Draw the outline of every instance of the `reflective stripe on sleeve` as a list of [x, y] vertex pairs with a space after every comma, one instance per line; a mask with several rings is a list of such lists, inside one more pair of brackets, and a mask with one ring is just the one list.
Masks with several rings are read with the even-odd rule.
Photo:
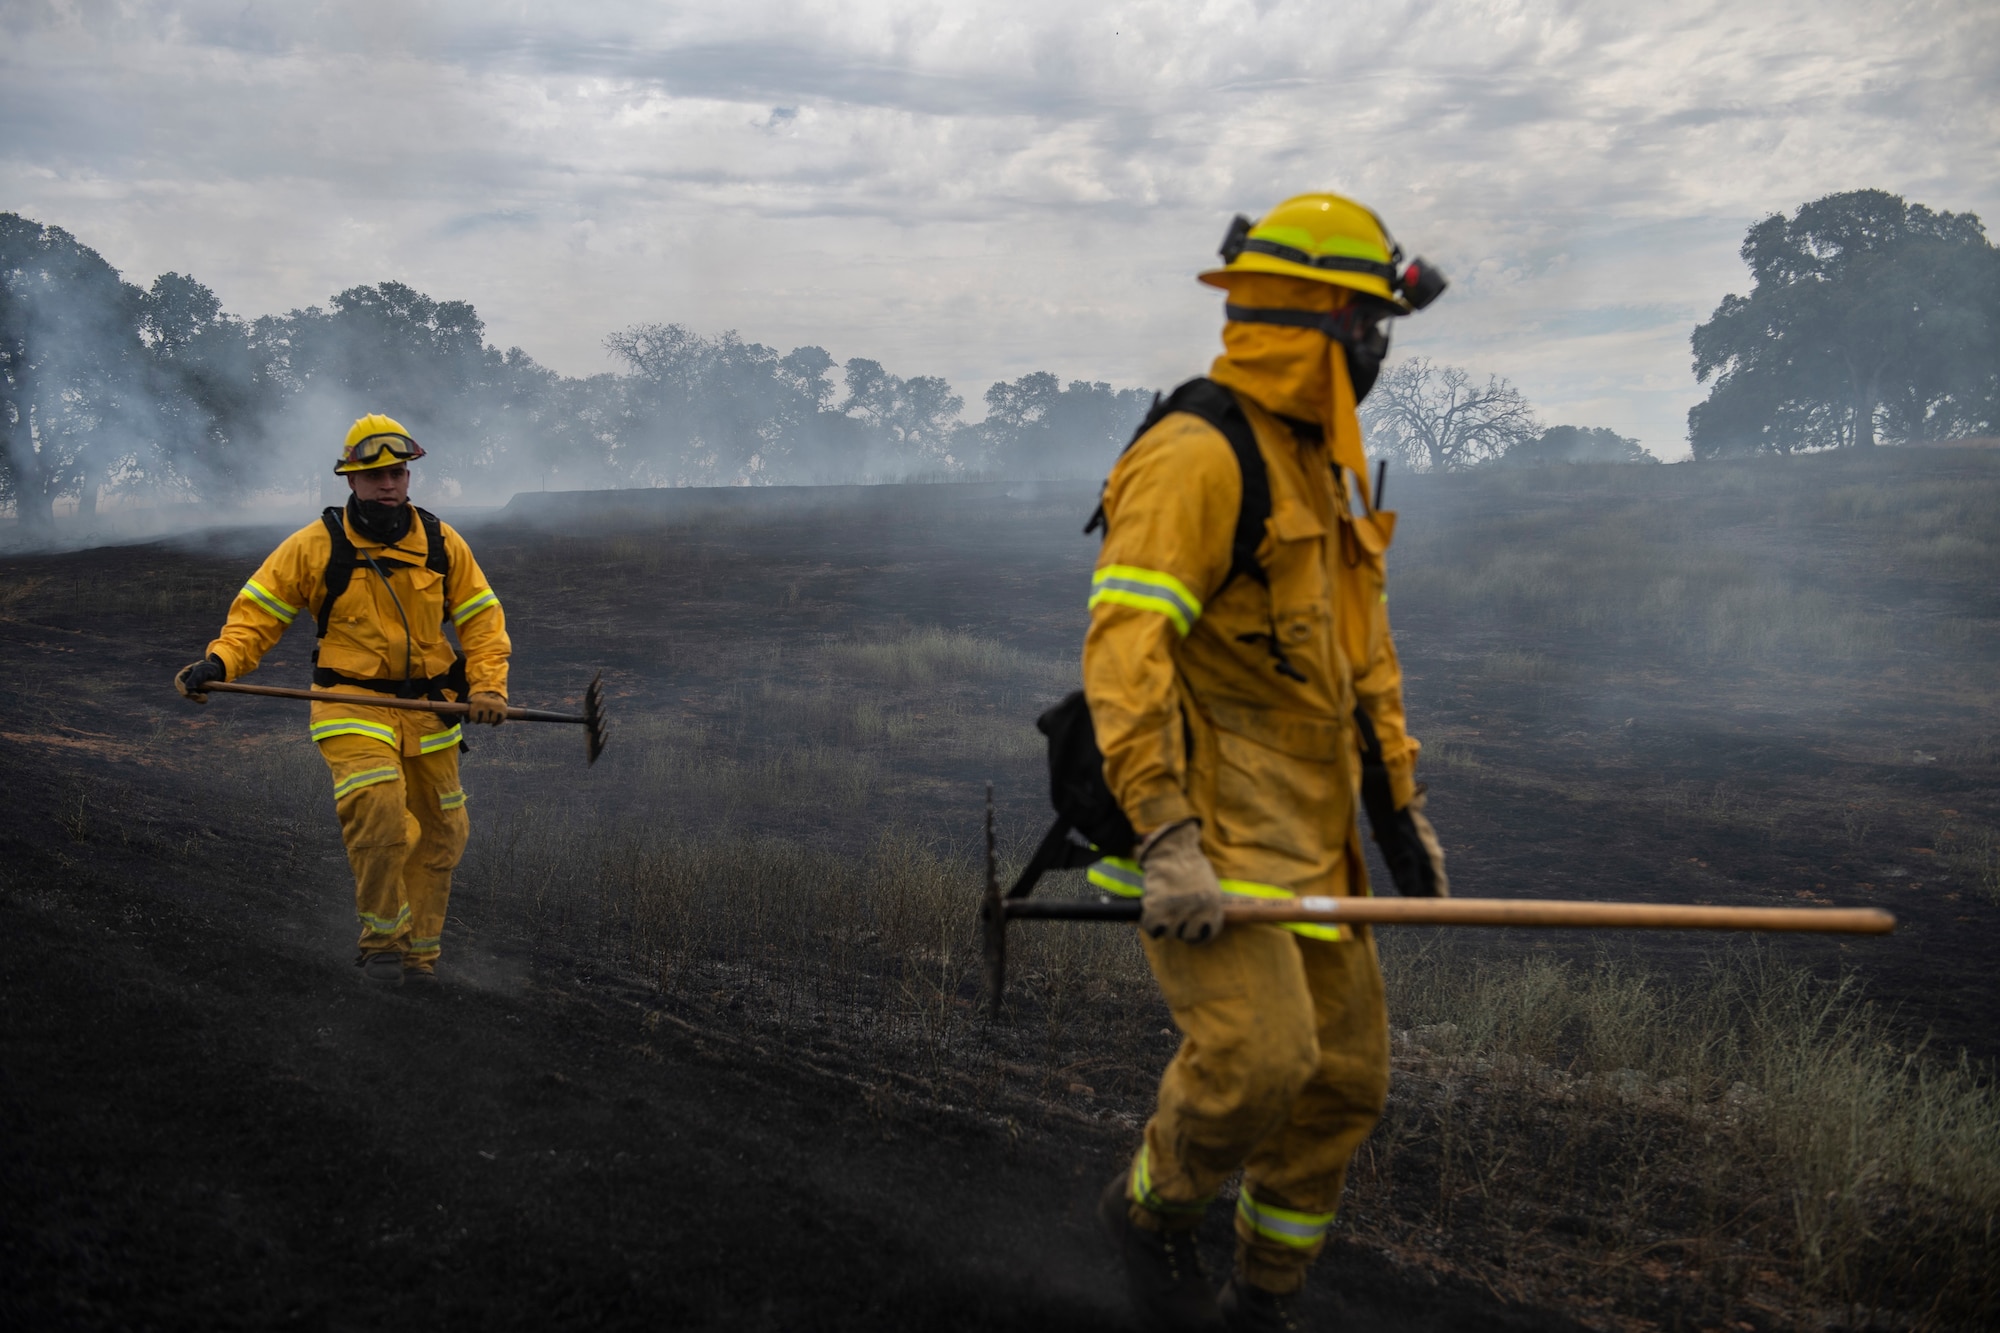
[[1335, 1213], [1309, 1213], [1257, 1203], [1246, 1185], [1238, 1194], [1237, 1216], [1257, 1236], [1299, 1249], [1308, 1249], [1318, 1244], [1334, 1220]]
[[282, 623], [289, 626], [299, 610], [285, 602], [252, 578], [241, 589], [239, 596], [247, 597], [277, 618]]
[[455, 724], [444, 731], [421, 736], [419, 740], [419, 753], [427, 754], [459, 744], [462, 739], [462, 724]]
[[1164, 572], [1123, 565], [1110, 565], [1094, 573], [1089, 607], [1094, 610], [1101, 602], [1161, 613], [1173, 623], [1180, 635], [1186, 636], [1203, 611], [1201, 601], [1181, 581]]
[[397, 745], [397, 735], [393, 728], [363, 719], [350, 717], [327, 718], [310, 725], [309, 735], [314, 742], [321, 742], [336, 736], [354, 735], [376, 740], [393, 748]]
[[333, 796], [337, 801], [354, 792], [371, 785], [396, 780], [400, 775], [400, 769], [394, 765], [354, 773], [336, 783]]
[[1150, 1170], [1149, 1149], [1143, 1142], [1131, 1168], [1130, 1177], [1129, 1197], [1150, 1211], [1161, 1214], [1186, 1216], [1203, 1212], [1212, 1200], [1212, 1195], [1194, 1202], [1171, 1202], [1161, 1198], [1154, 1190]]
[[409, 921], [411, 912], [406, 904], [394, 919], [376, 916], [365, 912], [357, 912], [358, 919], [371, 932], [379, 934], [392, 934]]
[[491, 588], [483, 590], [452, 611], [452, 621], [455, 626], [461, 626], [469, 619], [484, 610], [499, 605], [496, 593]]
[[1120, 857], [1106, 857], [1090, 865], [1087, 872], [1087, 880], [1089, 884], [1105, 892], [1122, 897], [1135, 898], [1143, 895], [1143, 872], [1136, 860]]
[[[1298, 896], [1291, 891], [1275, 885], [1234, 879], [1222, 879], [1218, 882], [1225, 895], [1264, 901], [1290, 901]], [[1346, 937], [1341, 926], [1314, 922], [1281, 923], [1284, 929], [1307, 938], [1335, 941]]]
[[466, 803], [467, 797], [465, 792], [461, 789], [440, 794], [440, 808], [446, 810], [461, 809]]

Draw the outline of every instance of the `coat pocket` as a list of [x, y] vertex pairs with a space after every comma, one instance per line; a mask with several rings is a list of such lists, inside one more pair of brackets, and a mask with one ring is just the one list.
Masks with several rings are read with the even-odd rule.
[[1277, 858], [1306, 870], [1320, 866], [1327, 859], [1329, 835], [1343, 827], [1339, 815], [1348, 805], [1341, 785], [1346, 777], [1338, 749], [1329, 749], [1323, 758], [1310, 759], [1276, 750], [1240, 735], [1218, 729], [1214, 840], [1232, 851], [1260, 854], [1255, 859]]
[[1393, 536], [1395, 514], [1379, 512], [1367, 515], [1342, 515], [1339, 520], [1338, 555], [1335, 571], [1338, 600], [1337, 613], [1342, 647], [1356, 673], [1366, 672], [1385, 650], [1387, 630], [1386, 553]]
[[1196, 944], [1173, 939], [1154, 940], [1141, 934], [1141, 943], [1168, 1007], [1175, 1012], [1184, 1012], [1205, 1004], [1240, 998], [1248, 994], [1250, 988], [1244, 951], [1239, 948], [1222, 948], [1210, 943]]

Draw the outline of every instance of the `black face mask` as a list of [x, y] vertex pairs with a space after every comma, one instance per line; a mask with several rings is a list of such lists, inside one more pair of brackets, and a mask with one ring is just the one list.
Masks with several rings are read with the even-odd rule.
[[1342, 343], [1357, 405], [1365, 398], [1378, 378], [1389, 344], [1389, 331], [1385, 323], [1360, 341]]
[[1326, 317], [1326, 332], [1343, 347], [1357, 405], [1365, 398], [1377, 379], [1389, 348], [1391, 308], [1366, 299], [1357, 299]]
[[391, 545], [398, 543], [409, 532], [410, 513], [408, 504], [390, 504], [378, 501], [364, 501], [353, 495], [347, 507], [348, 517], [357, 531], [374, 541]]

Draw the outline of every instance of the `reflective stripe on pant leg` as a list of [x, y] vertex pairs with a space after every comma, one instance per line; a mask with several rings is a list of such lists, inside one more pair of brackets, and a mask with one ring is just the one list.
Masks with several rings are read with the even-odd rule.
[[400, 776], [400, 768], [394, 765], [365, 770], [351, 774], [335, 783], [334, 796], [336, 802], [365, 787], [395, 780]]
[[1183, 1218], [1200, 1215], [1212, 1201], [1213, 1196], [1190, 1202], [1179, 1202], [1163, 1199], [1154, 1190], [1148, 1148], [1142, 1143], [1129, 1172], [1128, 1197], [1149, 1211], [1167, 1218]]
[[1257, 1144], [1285, 1122], [1287, 1111], [1315, 1064], [1312, 1003], [1297, 953], [1303, 942], [1271, 925], [1244, 924], [1200, 945], [1141, 936], [1139, 942], [1185, 1040], [1161, 1078], [1157, 1108], [1146, 1128], [1144, 1141], [1153, 1192], [1171, 1201], [1209, 1198], [1242, 1166]]
[[[1335, 944], [1298, 940], [1296, 945], [1312, 996], [1318, 1067], [1291, 1102], [1284, 1126], [1262, 1139], [1244, 1161], [1244, 1187], [1260, 1211], [1285, 1220], [1280, 1208], [1308, 1221], [1337, 1211], [1354, 1151], [1373, 1129], [1386, 1104], [1390, 1073], [1388, 1023], [1382, 980], [1365, 927], [1360, 937]], [[1318, 1248], [1297, 1244], [1300, 1237], [1253, 1226], [1253, 1217], [1240, 1212], [1236, 1219], [1238, 1272], [1268, 1291], [1296, 1290]]]
[[359, 946], [364, 950], [402, 949], [413, 920], [401, 884], [409, 842], [404, 809], [407, 796], [404, 786], [404, 761], [373, 736], [349, 732], [328, 737], [318, 747], [330, 770], [343, 842], [355, 881], [355, 908], [360, 925]]
[[454, 868], [462, 857], [470, 828], [459, 773], [457, 748], [446, 747], [405, 759], [407, 812], [415, 827], [411, 848], [403, 868], [403, 889], [412, 911], [410, 958], [431, 962], [440, 953]]
[[357, 917], [368, 931], [383, 935], [393, 935], [410, 921], [410, 910], [406, 903], [395, 918], [385, 918], [365, 912], [357, 911]]
[[1310, 1249], [1319, 1243], [1334, 1220], [1336, 1213], [1311, 1213], [1281, 1208], [1256, 1202], [1246, 1184], [1238, 1194], [1237, 1217], [1258, 1236], [1300, 1249]]

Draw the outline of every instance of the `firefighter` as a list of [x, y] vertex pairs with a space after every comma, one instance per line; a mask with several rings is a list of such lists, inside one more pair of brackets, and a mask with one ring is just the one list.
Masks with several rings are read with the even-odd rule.
[[[1184, 385], [1115, 465], [1104, 491], [1106, 537], [1094, 577], [1082, 671], [1107, 783], [1140, 837], [1135, 857], [1091, 878], [1106, 886], [1124, 869], [1143, 893], [1142, 946], [1184, 1040], [1162, 1079], [1156, 1109], [1129, 1169], [1111, 1182], [1098, 1206], [1142, 1315], [1157, 1328], [1295, 1328], [1294, 1299], [1335, 1215], [1349, 1159], [1382, 1114], [1389, 1081], [1388, 1027], [1375, 945], [1366, 926], [1222, 925], [1225, 901], [1369, 893], [1356, 822], [1366, 763], [1386, 793], [1372, 823], [1404, 893], [1446, 893], [1442, 852], [1424, 814], [1387, 618], [1383, 563], [1395, 516], [1373, 508], [1356, 409], [1387, 352], [1386, 320], [1433, 300], [1443, 281], [1402, 255], [1373, 212], [1338, 195], [1288, 199], [1255, 225], [1239, 219], [1223, 249], [1226, 264], [1199, 277], [1227, 293], [1224, 347], [1205, 380]], [[1217, 1298], [1193, 1247], [1194, 1228], [1219, 1190], [1240, 1169], [1234, 1271]], [[1246, 505], [1258, 506], [1248, 539], [1235, 535]]]
[[[354, 421], [333, 471], [347, 479], [352, 495], [280, 544], [239, 592], [207, 656], [180, 671], [174, 680], [182, 695], [205, 704], [205, 686], [249, 674], [301, 613], [317, 626], [314, 690], [468, 702], [471, 722], [499, 726], [505, 719], [510, 642], [500, 604], [463, 537], [409, 500], [410, 464], [426, 453], [396, 420], [374, 413]], [[459, 772], [460, 724], [430, 712], [314, 702], [309, 731], [331, 773], [335, 806], [355, 883], [360, 930], [357, 966], [371, 984], [435, 983], [452, 876], [467, 842], [469, 823]], [[455, 652], [445, 633], [454, 630], [463, 651]]]

